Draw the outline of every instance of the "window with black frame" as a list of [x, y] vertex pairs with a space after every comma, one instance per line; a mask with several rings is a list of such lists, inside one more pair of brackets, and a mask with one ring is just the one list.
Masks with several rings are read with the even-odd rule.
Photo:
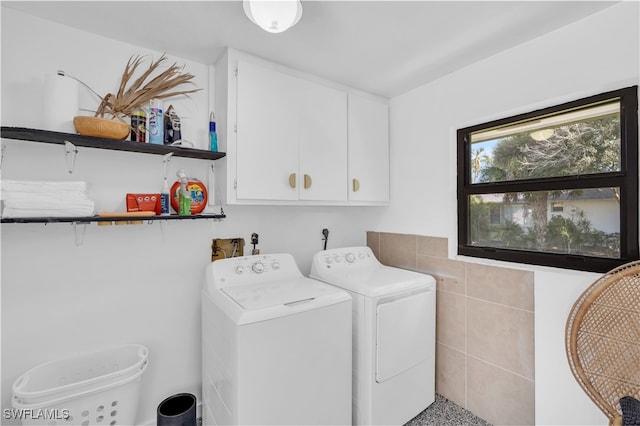
[[637, 85], [528, 113], [458, 130], [458, 253], [462, 255], [596, 272], [606, 272], [614, 267], [638, 258], [638, 120]]

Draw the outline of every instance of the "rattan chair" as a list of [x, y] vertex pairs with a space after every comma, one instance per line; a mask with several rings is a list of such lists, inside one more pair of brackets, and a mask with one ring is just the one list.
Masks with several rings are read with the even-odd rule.
[[640, 400], [640, 261], [635, 261], [611, 270], [587, 288], [574, 304], [566, 323], [566, 351], [572, 372], [581, 387], [602, 412], [608, 417], [610, 425], [622, 425], [622, 417], [619, 399], [625, 396], [631, 396]]

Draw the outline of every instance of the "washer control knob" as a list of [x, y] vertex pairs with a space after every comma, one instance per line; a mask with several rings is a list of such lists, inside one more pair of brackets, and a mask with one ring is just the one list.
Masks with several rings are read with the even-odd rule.
[[334, 259], [336, 262], [337, 263], [341, 263], [342, 261], [342, 257], [338, 256], [340, 255], [336, 255], [335, 254]]
[[349, 263], [353, 263], [355, 260], [355, 255], [352, 253], [350, 252], [345, 255], [346, 262], [347, 261]]
[[252, 265], [252, 271], [259, 274], [264, 272], [264, 264], [260, 262], [257, 262]]
[[325, 260], [326, 263], [329, 264], [333, 263], [333, 259], [330, 257], [326, 257]]
[[236, 274], [241, 274], [245, 271], [244, 270], [243, 266], [238, 265], [235, 269]]
[[357, 256], [361, 259], [364, 259], [365, 258], [365, 254], [361, 252], [357, 254], [359, 255]]
[[280, 265], [279, 262], [275, 261], [274, 261], [271, 266], [273, 270], [278, 270], [280, 269]]

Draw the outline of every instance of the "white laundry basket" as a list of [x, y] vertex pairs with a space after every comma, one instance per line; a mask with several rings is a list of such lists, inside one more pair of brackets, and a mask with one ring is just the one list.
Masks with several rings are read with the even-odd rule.
[[46, 362], [35, 367], [22, 374], [13, 384], [13, 396], [18, 398], [21, 404], [33, 404], [60, 398], [117, 382], [129, 377], [139, 371], [148, 358], [148, 349], [142, 345], [136, 344], [126, 344], [95, 351], [82, 353], [77, 355], [58, 360]]
[[[144, 348], [141, 362], [126, 363], [117, 370], [109, 368], [107, 373], [102, 374], [105, 358], [102, 356], [106, 353], [114, 354], [113, 349], [93, 353], [95, 363], [91, 364], [89, 354], [82, 355], [77, 358], [82, 366], [79, 382], [56, 386], [61, 380], [65, 380], [69, 371], [69, 362], [72, 358], [61, 360], [59, 374], [55, 374], [57, 361], [46, 363], [28, 371], [28, 380], [24, 380], [22, 376], [16, 381], [16, 389], [24, 389], [27, 383], [37, 384], [38, 398], [26, 399], [18, 394], [13, 394], [12, 403], [14, 416], [20, 419], [23, 425], [78, 425], [82, 426], [95, 425], [133, 425], [135, 421], [140, 391], [141, 378], [148, 365], [147, 350]], [[131, 348], [120, 347], [124, 353]], [[51, 381], [47, 387], [47, 380]]]

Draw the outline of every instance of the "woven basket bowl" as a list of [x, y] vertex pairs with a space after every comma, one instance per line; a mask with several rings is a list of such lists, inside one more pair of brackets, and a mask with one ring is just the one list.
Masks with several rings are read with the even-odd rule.
[[130, 132], [130, 126], [122, 121], [89, 116], [76, 116], [73, 120], [75, 128], [79, 134], [86, 136], [90, 136], [113, 139], [117, 139], [121, 140], [126, 138]]

